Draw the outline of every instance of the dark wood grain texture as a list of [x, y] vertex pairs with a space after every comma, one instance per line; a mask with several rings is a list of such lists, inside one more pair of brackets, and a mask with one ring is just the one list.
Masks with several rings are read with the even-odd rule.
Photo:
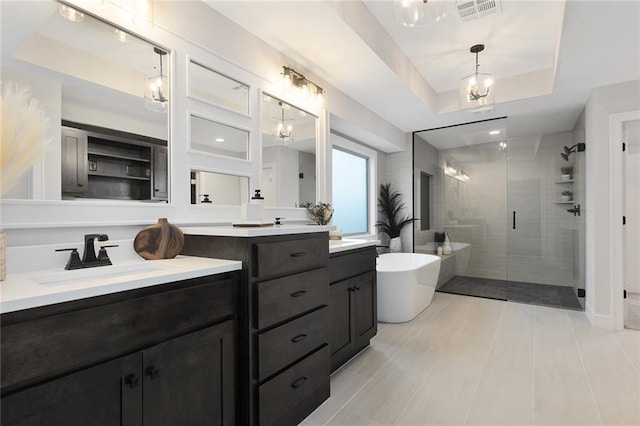
[[147, 260], [166, 259], [174, 258], [182, 251], [184, 244], [184, 235], [181, 229], [175, 225], [169, 223], [166, 218], [160, 218], [156, 224], [147, 227], [138, 232], [134, 240], [134, 250], [142, 257]]

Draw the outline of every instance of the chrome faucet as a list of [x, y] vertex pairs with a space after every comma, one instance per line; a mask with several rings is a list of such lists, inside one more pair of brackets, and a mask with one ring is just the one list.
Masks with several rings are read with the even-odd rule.
[[55, 251], [72, 251], [65, 267], [66, 270], [78, 269], [85, 268], [111, 265], [112, 263], [107, 254], [106, 248], [113, 247], [117, 247], [117, 245], [105, 245], [101, 247], [97, 257], [95, 252], [94, 241], [108, 241], [108, 235], [104, 234], [86, 234], [84, 237], [84, 252], [81, 260], [77, 248], [72, 248], [58, 249]]

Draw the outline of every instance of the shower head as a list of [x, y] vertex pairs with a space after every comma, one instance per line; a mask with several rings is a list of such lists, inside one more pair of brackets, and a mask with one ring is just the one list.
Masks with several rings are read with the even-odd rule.
[[564, 146], [564, 154], [567, 156], [569, 156], [572, 152], [571, 148], [569, 148], [566, 146]]
[[560, 154], [562, 158], [566, 161], [569, 161], [568, 154], [562, 153]]

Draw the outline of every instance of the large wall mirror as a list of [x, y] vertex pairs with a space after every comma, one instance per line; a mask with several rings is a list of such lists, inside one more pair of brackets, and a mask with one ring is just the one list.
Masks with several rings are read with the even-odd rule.
[[261, 123], [262, 133], [262, 169], [261, 173], [262, 191], [266, 207], [283, 207], [294, 208], [309, 203], [315, 204], [317, 196], [316, 169], [317, 117], [270, 95], [263, 94]]
[[249, 197], [249, 177], [204, 171], [191, 170], [190, 175], [190, 203], [195, 204], [215, 206], [213, 205], [239, 206], [247, 201]]
[[29, 88], [33, 97], [39, 100], [49, 120], [49, 134], [52, 144], [43, 161], [20, 179], [3, 197], [15, 199], [105, 199], [159, 201], [168, 201], [168, 162], [170, 56], [168, 50], [152, 44], [118, 28], [52, 0], [37, 1], [13, 1], [1, 3], [1, 28], [2, 44], [1, 75], [3, 83], [14, 82]]

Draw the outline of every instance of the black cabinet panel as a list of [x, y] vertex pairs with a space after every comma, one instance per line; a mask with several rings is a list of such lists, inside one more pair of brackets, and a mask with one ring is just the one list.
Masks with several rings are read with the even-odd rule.
[[329, 244], [327, 239], [316, 238], [314, 239], [296, 239], [288, 241], [270, 242], [260, 243], [256, 244], [256, 259], [254, 267], [254, 276], [262, 277], [289, 274], [314, 268], [326, 266], [328, 262], [329, 253], [328, 248]]
[[231, 321], [166, 342], [143, 351], [143, 366], [144, 424], [149, 426], [198, 425], [234, 425], [234, 358], [233, 327]]
[[327, 345], [325, 347], [282, 373], [259, 388], [259, 417], [261, 426], [279, 425], [296, 425], [301, 421], [322, 401], [329, 397], [330, 390], [329, 375], [329, 351]]
[[329, 326], [328, 319], [328, 307], [316, 311], [259, 335], [259, 351], [258, 364], [259, 372], [258, 379], [261, 381], [315, 349], [327, 343]]
[[261, 329], [272, 325], [320, 306], [328, 304], [328, 288], [327, 267], [263, 282], [257, 283], [257, 327]]
[[[2, 425], [10, 426], [29, 425], [101, 426], [134, 425], [142, 425], [142, 378], [139, 372], [141, 364], [141, 353], [130, 355], [66, 376], [62, 378], [3, 397], [1, 401]], [[131, 379], [136, 382], [133, 387]], [[125, 378], [130, 378], [127, 384]]]
[[375, 261], [376, 253], [373, 247], [338, 253], [330, 257], [330, 277], [351, 277], [336, 282], [330, 281], [330, 299], [329, 303], [330, 325], [331, 371], [333, 372], [369, 344], [370, 339], [377, 334], [377, 295]]

